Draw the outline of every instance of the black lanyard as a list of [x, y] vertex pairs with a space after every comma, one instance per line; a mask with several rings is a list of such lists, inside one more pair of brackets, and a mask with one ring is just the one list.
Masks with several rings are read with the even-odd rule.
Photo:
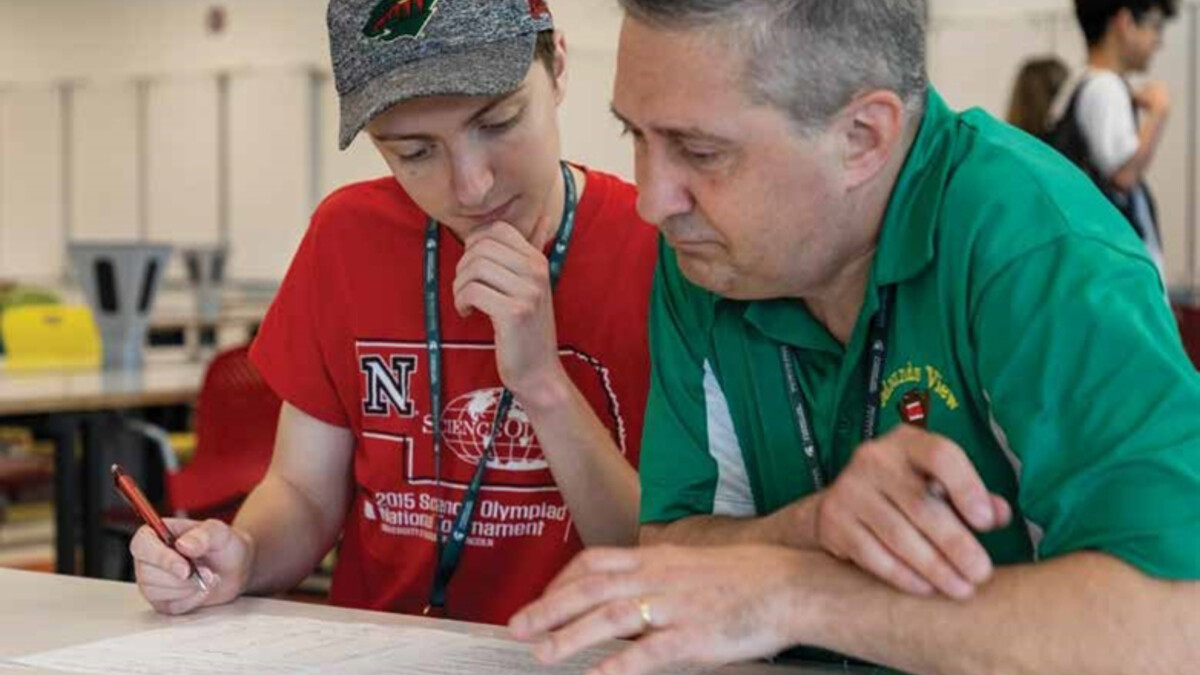
[[[442, 512], [439, 507], [436, 521], [437, 565], [426, 613], [444, 608], [448, 586], [458, 567], [473, 517], [487, 464], [492, 458], [495, 440], [511, 408], [513, 396], [505, 387], [498, 403], [491, 429], [484, 441], [481, 456], [454, 520], [453, 527], [448, 539], [442, 536]], [[440, 226], [431, 217], [427, 224], [425, 243], [424, 284], [425, 317], [430, 369], [430, 380], [435, 469], [435, 485], [441, 486], [442, 412], [443, 387], [442, 374], [442, 342], [440, 333], [438, 254]], [[574, 230], [577, 202], [574, 178], [567, 164], [561, 163], [565, 194], [563, 215], [548, 262], [552, 290], [558, 282]]]
[[[872, 440], [877, 432], [880, 407], [880, 394], [887, 353], [887, 334], [895, 287], [886, 286], [879, 289], [879, 308], [872, 319], [868, 336], [868, 345], [870, 361], [865, 380], [864, 408], [862, 426], [862, 441]], [[805, 458], [816, 490], [825, 488], [826, 481], [819, 457], [816, 439], [803, 393], [800, 386], [797, 357], [793, 348], [786, 345], [780, 345], [780, 357], [787, 384], [790, 401]]]

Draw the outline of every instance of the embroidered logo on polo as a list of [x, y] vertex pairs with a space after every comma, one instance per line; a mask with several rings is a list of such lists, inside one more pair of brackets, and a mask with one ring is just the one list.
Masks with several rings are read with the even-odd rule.
[[893, 370], [884, 380], [880, 395], [881, 405], [887, 407], [899, 391], [900, 397], [896, 404], [901, 419], [926, 426], [931, 412], [931, 400], [938, 399], [948, 411], [956, 411], [960, 405], [959, 399], [940, 370], [932, 365], [916, 366], [909, 362], [904, 366]]
[[905, 393], [897, 405], [900, 418], [907, 423], [924, 429], [928, 427], [929, 405], [930, 395], [928, 390], [913, 389]]
[[386, 42], [390, 42], [403, 37], [418, 39], [436, 10], [439, 0], [381, 0], [372, 10], [368, 20], [362, 31], [365, 37]]

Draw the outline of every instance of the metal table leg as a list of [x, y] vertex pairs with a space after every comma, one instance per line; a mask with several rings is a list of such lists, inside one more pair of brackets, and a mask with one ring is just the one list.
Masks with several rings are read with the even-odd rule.
[[76, 574], [76, 548], [77, 522], [75, 517], [79, 492], [78, 466], [75, 460], [75, 450], [79, 436], [79, 419], [72, 415], [54, 415], [47, 418], [42, 425], [45, 434], [54, 444], [54, 465], [55, 469], [54, 490], [55, 536], [55, 571], [60, 574]]
[[101, 527], [101, 514], [104, 502], [103, 495], [109, 483], [109, 472], [105, 465], [104, 438], [106, 420], [104, 415], [88, 415], [82, 425], [83, 483], [83, 505], [82, 512], [83, 534], [83, 558], [84, 576], [99, 578], [103, 573], [103, 539]]

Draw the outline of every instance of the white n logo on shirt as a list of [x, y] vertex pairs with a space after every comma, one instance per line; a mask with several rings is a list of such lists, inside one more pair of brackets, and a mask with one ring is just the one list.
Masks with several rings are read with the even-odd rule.
[[366, 378], [363, 406], [364, 414], [376, 416], [387, 416], [391, 407], [402, 417], [414, 417], [414, 405], [410, 395], [411, 378], [417, 367], [417, 358], [413, 356], [392, 355], [389, 365], [382, 356], [372, 355], [360, 358], [360, 367]]

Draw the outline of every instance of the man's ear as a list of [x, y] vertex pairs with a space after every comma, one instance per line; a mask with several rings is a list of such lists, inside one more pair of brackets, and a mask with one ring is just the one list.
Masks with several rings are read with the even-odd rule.
[[842, 145], [841, 162], [848, 189], [852, 190], [871, 181], [891, 160], [902, 144], [907, 122], [905, 105], [896, 93], [884, 90], [875, 90], [857, 96], [836, 116], [834, 124]]
[[567, 45], [565, 34], [560, 30], [554, 30], [554, 37], [555, 52], [554, 56], [552, 74], [556, 92], [556, 104], [561, 105], [565, 97], [568, 80], [567, 73]]

